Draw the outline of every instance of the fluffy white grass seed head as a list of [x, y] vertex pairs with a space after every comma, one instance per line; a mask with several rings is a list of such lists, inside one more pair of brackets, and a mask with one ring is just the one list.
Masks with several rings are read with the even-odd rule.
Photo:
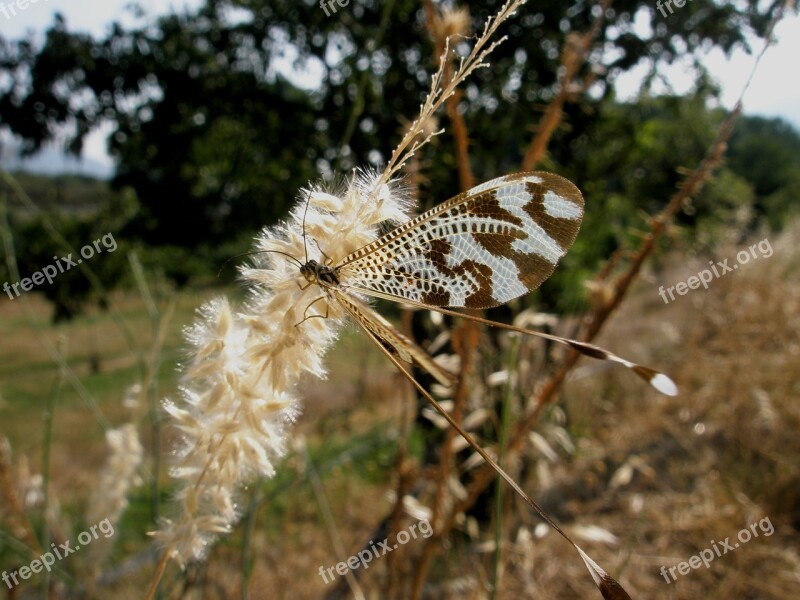
[[[335, 262], [378, 237], [381, 224], [407, 221], [411, 204], [402, 187], [395, 182], [383, 183], [376, 172], [354, 172], [342, 187], [329, 192], [319, 185], [302, 191], [287, 223], [263, 231], [256, 241], [256, 251], [279, 251], [297, 259], [273, 252], [255, 254], [252, 266], [241, 269], [242, 279], [248, 287], [249, 297], [242, 309], [235, 310], [224, 297], [213, 300], [200, 309], [198, 321], [185, 332], [191, 351], [178, 400], [163, 405], [181, 434], [171, 474], [182, 482], [176, 495], [182, 509], [174, 520], [165, 521], [155, 537], [166, 547], [170, 557], [182, 563], [202, 559], [218, 534], [227, 533], [240, 517], [239, 492], [254, 479], [274, 476], [274, 462], [286, 452], [289, 427], [299, 412], [295, 390], [298, 379], [305, 373], [324, 378], [323, 355], [335, 340], [345, 318], [340, 308], [326, 299], [313, 303], [323, 294], [317, 285], [308, 285], [300, 273], [298, 263], [310, 259]], [[298, 325], [306, 316], [327, 314], [327, 318], [311, 318]]]
[[128, 504], [127, 496], [131, 489], [141, 484], [142, 480], [138, 472], [144, 458], [144, 449], [141, 444], [135, 425], [128, 423], [119, 428], [106, 431], [105, 437], [109, 454], [100, 476], [99, 482], [90, 499], [87, 517], [88, 523], [97, 523], [108, 518], [111, 523], [116, 523]]
[[[182, 481], [177, 496], [182, 508], [176, 519], [166, 521], [154, 535], [165, 547], [166, 555], [182, 563], [203, 558], [217, 535], [228, 532], [239, 517], [238, 491], [255, 478], [274, 475], [273, 461], [285, 454], [288, 427], [298, 414], [295, 386], [303, 372], [324, 377], [323, 355], [336, 338], [345, 317], [340, 307], [325, 300], [314, 302], [323, 293], [314, 284], [301, 289], [306, 283], [299, 273], [299, 263], [309, 258], [325, 264], [336, 264], [344, 256], [377, 238], [382, 223], [405, 222], [412, 204], [395, 178], [400, 169], [442, 130], [430, 130], [434, 114], [472, 72], [489, 65], [486, 59], [505, 38], [490, 42], [497, 30], [526, 0], [508, 0], [493, 17], [487, 20], [469, 55], [460, 59], [451, 77], [444, 78], [450, 50], [447, 43], [425, 101], [382, 171], [355, 171], [342, 188], [330, 191], [318, 186], [303, 190], [289, 220], [281, 226], [267, 229], [256, 239], [256, 250], [277, 251], [296, 257], [297, 261], [271, 251], [256, 256], [251, 267], [242, 269], [242, 278], [249, 287], [250, 297], [242, 309], [236, 312], [223, 297], [201, 308], [199, 322], [186, 332], [192, 350], [178, 401], [164, 404], [181, 434], [171, 475]], [[300, 327], [294, 325], [313, 315], [328, 317], [306, 319]]]

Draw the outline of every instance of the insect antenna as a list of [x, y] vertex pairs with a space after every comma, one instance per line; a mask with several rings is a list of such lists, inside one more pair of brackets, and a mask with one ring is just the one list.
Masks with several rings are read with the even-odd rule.
[[[302, 225], [302, 233], [305, 255], [305, 263], [309, 262], [306, 231], [306, 217], [310, 201], [311, 192], [309, 192], [304, 210]], [[322, 255], [324, 256], [328, 265], [332, 263], [333, 259], [324, 252], [316, 239], [313, 239], [313, 241]]]
[[298, 259], [290, 254], [277, 250], [258, 250], [244, 253], [233, 256], [225, 260], [218, 272], [217, 277], [219, 278], [225, 267], [232, 261], [238, 258], [265, 253], [274, 253], [282, 255], [293, 261], [300, 268], [304, 267], [302, 262]]
[[315, 239], [313, 240], [321, 254], [325, 257], [327, 265], [331, 264], [334, 260], [326, 253], [322, 249], [318, 241], [318, 240]]
[[302, 223], [302, 236], [304, 245], [305, 259], [305, 263], [307, 264], [309, 260], [308, 255], [308, 251], [306, 237], [306, 219], [308, 208], [310, 203], [311, 191], [309, 190], [304, 211]]

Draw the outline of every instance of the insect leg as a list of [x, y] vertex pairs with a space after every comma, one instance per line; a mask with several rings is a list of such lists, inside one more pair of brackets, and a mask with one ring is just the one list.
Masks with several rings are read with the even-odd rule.
[[307, 282], [305, 286], [301, 285], [300, 282], [296, 282], [301, 291], [302, 291], [306, 290], [309, 286], [313, 284], [315, 282], [310, 281], [308, 282]]
[[295, 327], [297, 327], [306, 321], [312, 318], [328, 318], [329, 305], [326, 305], [326, 310], [325, 315], [319, 315], [319, 314], [308, 316], [307, 315], [308, 310], [316, 303], [321, 300], [326, 299], [326, 295], [321, 295], [309, 304], [304, 311], [303, 315], [304, 317], [301, 321], [295, 324]]
[[317, 246], [321, 254], [324, 256], [326, 260], [325, 265], [328, 266], [333, 263], [333, 259], [324, 252], [321, 247], [319, 243], [316, 239], [312, 239]]

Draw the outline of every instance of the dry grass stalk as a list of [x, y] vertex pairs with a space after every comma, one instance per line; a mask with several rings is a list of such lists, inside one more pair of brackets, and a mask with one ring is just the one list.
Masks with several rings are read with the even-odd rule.
[[[699, 193], [705, 183], [722, 161], [735, 122], [741, 112], [741, 100], [720, 126], [716, 139], [711, 145], [706, 157], [696, 169], [690, 173], [662, 211], [651, 223], [650, 231], [637, 251], [629, 261], [627, 268], [609, 285], [602, 285], [605, 293], [583, 322], [581, 340], [589, 342], [594, 339], [608, 319], [619, 306], [638, 275], [644, 262], [654, 253], [657, 243], [676, 214], [687, 200]], [[585, 61], [589, 49], [601, 26], [604, 13], [610, 2], [605, 0], [602, 4], [603, 10], [595, 20], [590, 31], [580, 36], [574, 36], [567, 40], [562, 61], [564, 67], [559, 94], [547, 108], [542, 124], [523, 161], [522, 170], [530, 170], [543, 158], [547, 145], [563, 114], [563, 105], [575, 97], [575, 86], [572, 81]], [[543, 408], [553, 401], [579, 356], [575, 351], [569, 351], [561, 364], [540, 390], [527, 416], [514, 428], [508, 447], [508, 459], [521, 452], [528, 438], [528, 433], [538, 420]], [[453, 527], [459, 514], [466, 513], [498, 475], [488, 463], [476, 473], [468, 488], [468, 497], [454, 505], [445, 522], [434, 521], [441, 526], [423, 551], [423, 560], [430, 560], [429, 549], [435, 540], [446, 536]], [[620, 249], [595, 280], [600, 285], [623, 259], [623, 253]], [[605, 597], [628, 597], [615, 581], [609, 590], [601, 590]], [[771, 31], [780, 19], [780, 14], [771, 25], [766, 44], [760, 58], [772, 42]], [[585, 91], [591, 83], [587, 78], [580, 90]]]
[[3, 512], [10, 531], [21, 541], [26, 544], [33, 554], [41, 554], [41, 549], [35, 533], [30, 522], [27, 517], [18, 496], [11, 465], [11, 446], [7, 437], [3, 436], [0, 440], [0, 494], [2, 495], [4, 508]]
[[414, 120], [403, 138], [393, 152], [377, 184], [387, 184], [412, 156], [433, 138], [443, 132], [443, 130], [425, 134], [425, 124], [456, 91], [459, 85], [476, 70], [489, 66], [485, 61], [495, 48], [507, 38], [503, 37], [489, 44], [500, 25], [510, 18], [515, 11], [524, 4], [526, 0], [508, 0], [495, 16], [489, 18], [486, 22], [482, 33], [476, 41], [469, 55], [460, 59], [458, 66], [447, 80], [445, 72], [449, 63], [450, 42], [445, 42], [445, 47], [440, 57], [438, 69], [431, 79], [431, 85], [425, 101], [421, 106], [419, 116]]
[[561, 66], [561, 74], [559, 78], [559, 90], [556, 96], [548, 105], [538, 126], [536, 135], [526, 151], [521, 166], [522, 171], [532, 171], [543, 159], [552, 136], [562, 119], [564, 105], [568, 102], [573, 102], [583, 95], [596, 79], [592, 74], [587, 75], [580, 84], [575, 80], [586, 62], [592, 45], [600, 30], [607, 10], [612, 0], [603, 0], [599, 5], [601, 9], [588, 32], [581, 35], [574, 33], [568, 35], [562, 51]]
[[[395, 500], [391, 511], [385, 521], [378, 529], [382, 530], [385, 525], [390, 537], [396, 537], [403, 526], [402, 520], [406, 512], [406, 500], [411, 493], [419, 478], [419, 473], [416, 465], [409, 456], [408, 441], [412, 431], [413, 422], [416, 411], [416, 396], [408, 385], [408, 392], [403, 400], [403, 412], [401, 420], [401, 428], [395, 462], [394, 471], [397, 475], [397, 482], [394, 490]], [[387, 576], [385, 594], [388, 599], [404, 597], [402, 582], [410, 578], [406, 567], [408, 563], [403, 561], [393, 553], [386, 556]], [[412, 312], [406, 310], [403, 315], [403, 327], [406, 334], [413, 338], [411, 323]], [[408, 165], [418, 162], [419, 156], [412, 158]]]
[[[466, 37], [470, 31], [470, 17], [468, 8], [445, 7], [439, 13], [431, 0], [425, 0], [424, 5], [427, 27], [434, 40], [435, 46], [435, 52], [437, 56], [445, 56], [451, 38]], [[445, 108], [451, 123], [455, 143], [461, 191], [466, 191], [475, 185], [475, 180], [469, 158], [469, 142], [467, 126], [463, 117], [458, 108], [464, 91], [459, 88], [445, 101]], [[453, 64], [449, 59], [444, 62], [444, 80], [449, 81], [453, 79]]]
[[[446, 428], [440, 448], [439, 467], [436, 472], [435, 488], [432, 511], [433, 534], [423, 547], [413, 575], [410, 598], [420, 598], [433, 559], [441, 545], [442, 537], [439, 532], [439, 524], [446, 509], [446, 495], [454, 464], [453, 456], [454, 440], [458, 434], [454, 428]], [[458, 422], [462, 421], [467, 395], [468, 376], [471, 369], [471, 358], [478, 347], [479, 340], [477, 324], [465, 320], [453, 334], [453, 344], [457, 353], [461, 357], [459, 374], [453, 397], [452, 417]], [[469, 12], [467, 8], [458, 9], [447, 7], [439, 14], [431, 0], [427, 0], [424, 4], [428, 28], [434, 38], [436, 54], [446, 58], [451, 36], [463, 37], [469, 33]], [[475, 185], [475, 178], [470, 164], [468, 130], [464, 119], [458, 108], [463, 93], [459, 88], [446, 101], [446, 108], [452, 127], [459, 171], [460, 188], [463, 192]], [[449, 59], [441, 63], [445, 80], [453, 80], [453, 66]]]

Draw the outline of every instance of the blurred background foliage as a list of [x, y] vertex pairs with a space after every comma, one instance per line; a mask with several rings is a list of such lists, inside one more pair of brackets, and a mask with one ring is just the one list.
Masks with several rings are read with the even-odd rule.
[[[123, 252], [93, 265], [110, 288], [126, 281], [125, 252], [135, 248], [145, 266], [178, 284], [211, 285], [224, 260], [248, 249], [253, 234], [284, 217], [301, 188], [310, 181], [368, 165], [380, 166], [397, 142], [405, 119], [414, 115], [426, 93], [435, 55], [419, 0], [356, 1], [329, 16], [312, 0], [208, 0], [199, 10], [162, 17], [137, 30], [115, 25], [103, 39], [72, 31], [59, 16], [41, 39], [0, 40], [0, 123], [21, 139], [25, 153], [57, 141], [78, 154], [88, 133], [101, 126], [112, 125], [109, 149], [118, 170], [109, 183], [74, 177], [46, 178], [22, 174], [21, 185], [75, 245], [112, 230]], [[573, 179], [586, 194], [588, 210], [582, 233], [564, 268], [545, 287], [540, 301], [548, 308], [577, 308], [580, 282], [669, 200], [681, 178], [681, 169], [694, 167], [703, 157], [725, 112], [714, 108], [719, 92], [693, 53], [716, 45], [726, 51], [745, 43], [745, 30], [760, 35], [780, 2], [723, 4], [696, 0], [664, 20], [651, 1], [616, 1], [601, 24], [597, 47], [582, 78], [593, 81], [588, 93], [569, 105], [542, 167]], [[470, 133], [472, 167], [480, 180], [517, 170], [543, 109], [556, 92], [561, 50], [568, 33], [588, 31], [599, 7], [592, 2], [532, 2], [505, 30], [509, 40], [493, 53], [491, 68], [480, 70], [465, 88], [461, 106]], [[727, 165], [680, 216], [686, 235], [700, 246], [709, 246], [722, 234], [745, 236], [763, 224], [779, 230], [796, 208], [794, 191], [800, 183], [800, 136], [780, 119], [742, 118], [730, 143]], [[451, 136], [444, 134], [424, 157], [419, 204], [425, 208], [458, 193], [457, 161]], [[14, 202], [13, 193], [3, 184], [11, 199], [12, 219], [23, 275], [50, 263], [58, 250], [43, 234], [43, 217]], [[76, 273], [44, 289], [59, 318], [69, 318], [92, 298], [88, 282]], [[677, 61], [693, 72], [696, 83], [691, 95], [663, 93], [659, 68]], [[615, 87], [618, 77], [636, 67], [648, 69], [638, 101], [618, 101]], [[498, 8], [501, 0], [487, 0], [471, 13], [473, 29]], [[643, 10], [650, 18], [650, 33], [641, 35], [632, 23]], [[229, 281], [236, 271], [225, 269], [221, 281]]]
[[[67, 272], [39, 290], [53, 306], [53, 318], [64, 323], [52, 328], [72, 369], [112, 422], [128, 418], [128, 385], [143, 382], [138, 420], [154, 464], [150, 490], [135, 493], [112, 560], [123, 564], [172, 495], [160, 460], [171, 439], [160, 430], [158, 400], [175, 392], [175, 364], [186, 359], [181, 327], [191, 322], [196, 308], [234, 279], [235, 269], [226, 260], [248, 250], [257, 231], [282, 219], [310, 181], [347, 176], [353, 168], [382, 165], [426, 94], [438, 54], [426, 28], [425, 0], [354, 0], [327, 17], [317, 0], [207, 0], [200, 9], [148, 20], [140, 27], [116, 25], [102, 38], [79, 33], [58, 17], [43, 36], [0, 40], [0, 127], [14, 134], [28, 154], [55, 143], [78, 155], [90, 132], [111, 129], [108, 148], [117, 168], [109, 182], [82, 177], [0, 173], [0, 206], [6, 198], [22, 278], [67, 254], [50, 235], [54, 230], [76, 248], [112, 232], [120, 248], [90, 265], [104, 288], [138, 288], [112, 298], [110, 314], [98, 315], [92, 305], [105, 299], [78, 270]], [[704, 294], [665, 307], [653, 289], [626, 306], [608, 345], [666, 368], [673, 352], [674, 375], [686, 392], [673, 403], [644, 402], [640, 382], [589, 377], [589, 366], [540, 430], [554, 439], [562, 425], [581, 442], [569, 478], [549, 479], [538, 450], [523, 461], [522, 476], [558, 482], [549, 497], [557, 517], [570, 519], [586, 508], [599, 525], [607, 514], [619, 519], [608, 531], [635, 530], [642, 556], [685, 556], [741, 526], [728, 507], [761, 502], [766, 513], [797, 524], [795, 421], [797, 328], [789, 325], [797, 312], [796, 242], [775, 236], [776, 257], [735, 280], [726, 279]], [[619, 248], [636, 248], [652, 217], [665, 206], [687, 173], [703, 159], [726, 115], [717, 88], [695, 54], [715, 47], [727, 51], [762, 37], [780, 2], [692, 0], [666, 20], [652, 1], [619, 1], [605, 13], [587, 66], [575, 78], [578, 84], [540, 166], [576, 181], [586, 196], [587, 212], [581, 234], [559, 270], [532, 299], [544, 310], [569, 313], [585, 307], [591, 279]], [[270, 536], [251, 544], [278, 568], [254, 569], [253, 589], [316, 589], [316, 566], [331, 560], [306, 464], [317, 464], [331, 492], [347, 547], [356, 547], [387, 497], [382, 487], [402, 446], [394, 425], [407, 421], [403, 387], [368, 341], [347, 329], [340, 351], [329, 354], [331, 385], [309, 384], [302, 394], [308, 418], [299, 423], [313, 460], [290, 457], [276, 476], [254, 491], [242, 531], [218, 544], [208, 565], [195, 566], [175, 586], [225, 582], [236, 575], [238, 535], [242, 536], [243, 591], [248, 588], [248, 539], [261, 493], [271, 515], [258, 523]], [[597, 16], [598, 2], [531, 2], [501, 30], [510, 37], [492, 56], [492, 65], [471, 77], [459, 102], [469, 133], [471, 166], [478, 181], [517, 171], [547, 107], [559, 91], [557, 77], [570, 34], [585, 34]], [[679, 281], [692, 266], [690, 254], [721, 258], [757, 235], [795, 229], [800, 168], [800, 135], [785, 121], [751, 116], [738, 119], [724, 163], [698, 196], [685, 204], [669, 233], [682, 239], [679, 257], [662, 255], [650, 262], [658, 281]], [[43, 358], [28, 322], [12, 314], [19, 303], [8, 302], [0, 406], [18, 454], [47, 454], [39, 432], [60, 390], [62, 367]], [[103, 455], [102, 432], [82, 405], [83, 397], [64, 386], [57, 422], [52, 471], [66, 513], [76, 521]], [[745, 551], [694, 577], [706, 590], [685, 597], [738, 597], [731, 581], [776, 588], [797, 562], [790, 542], [773, 544], [790, 558]], [[421, 154], [414, 180], [422, 209], [459, 192], [458, 160], [448, 117], [441, 113], [439, 125], [448, 130]], [[425, 454], [417, 481], [427, 481], [444, 433], [421, 416], [410, 439], [412, 456]], [[519, 405], [551, 368], [550, 349], [520, 354]], [[646, 456], [658, 478], [635, 474], [629, 495], [595, 493], [630, 464]], [[449, 538], [446, 573], [474, 574], [479, 563], [459, 532]], [[495, 336], [481, 350], [482, 380], [506, 367], [505, 338]], [[663, 77], [663, 66], [675, 63], [686, 69], [695, 81], [690, 93], [677, 93]], [[619, 81], [634, 69], [645, 76], [637, 98], [621, 94]], [[482, 0], [470, 16], [473, 33], [502, 0]], [[572, 565], [572, 559], [553, 560], [552, 548], [536, 537], [537, 564]], [[484, 440], [499, 438], [500, 422], [490, 417], [477, 429]], [[501, 412], [499, 386], [480, 390], [484, 404]], [[490, 508], [488, 490], [468, 511], [485, 522]], [[440, 329], [408, 319], [417, 339], [432, 338]], [[659, 578], [634, 560], [629, 563], [655, 589], [665, 589]], [[635, 520], [627, 509], [655, 490], [655, 500]], [[136, 353], [116, 328], [119, 313], [130, 326]], [[0, 530], [0, 559], [19, 560], [4, 541]], [[0, 263], [0, 283], [13, 278]], [[360, 424], [377, 420], [379, 424], [362, 433]]]

